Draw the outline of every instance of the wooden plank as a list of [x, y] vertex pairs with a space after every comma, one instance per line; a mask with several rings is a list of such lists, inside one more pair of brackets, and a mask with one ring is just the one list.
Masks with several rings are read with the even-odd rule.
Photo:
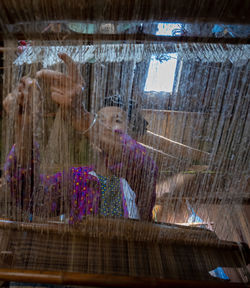
[[115, 21], [119, 20], [126, 21], [156, 21], [192, 22], [215, 23], [232, 23], [243, 24], [250, 23], [249, 14], [249, 0], [233, 0], [225, 2], [218, 0], [207, 0], [203, 1], [189, 0], [190, 1], [182, 0], [118, 0], [87, 0], [83, 1], [75, 0], [59, 0], [55, 1], [47, 0], [28, 0], [18, 1], [0, 0], [0, 18], [4, 24], [31, 21], [69, 20], [80, 21], [94, 21], [98, 20], [107, 21]]
[[85, 42], [85, 44], [89, 44], [101, 42], [102, 43], [122, 43], [126, 42], [133, 43], [170, 43], [169, 48], [169, 52], [174, 52], [174, 47], [171, 47], [171, 43], [210, 43], [217, 44], [215, 43], [232, 44], [250, 44], [250, 38], [231, 38], [217, 37], [219, 38], [211, 37], [183, 36], [162, 36], [147, 34], [140, 33], [134, 34], [92, 34], [70, 33], [55, 33], [51, 32], [47, 33], [40, 33], [42, 32], [32, 33], [27, 32], [25, 33], [10, 33], [7, 31], [4, 33], [0, 33], [0, 41], [7, 40], [25, 40], [23, 39], [32, 40], [51, 41], [55, 41], [76, 40]]
[[241, 287], [250, 287], [246, 284], [215, 281], [202, 281], [180, 280], [172, 280], [149, 277], [143, 277], [121, 276], [105, 274], [88, 274], [72, 272], [60, 271], [46, 271], [32, 270], [10, 269], [0, 269], [0, 279], [7, 281], [25, 282], [32, 283], [42, 283], [64, 285], [80, 285], [98, 287], [127, 287], [131, 288], [148, 287], [187, 287], [191, 288], [200, 287], [205, 288], [216, 287], [220, 288]]
[[210, 156], [210, 154], [206, 152], [202, 151], [172, 140], [163, 136], [154, 133], [150, 131], [148, 131], [146, 135], [143, 136], [138, 138], [139, 143], [145, 144], [147, 148], [151, 148], [152, 152], [153, 152], [165, 155], [166, 157], [173, 158], [181, 160], [185, 160], [191, 163], [193, 161], [199, 161], [199, 163], [203, 163], [204, 164], [208, 163]]

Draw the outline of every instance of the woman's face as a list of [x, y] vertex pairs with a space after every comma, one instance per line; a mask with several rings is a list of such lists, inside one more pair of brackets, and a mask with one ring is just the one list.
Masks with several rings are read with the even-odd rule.
[[118, 107], [112, 106], [108, 106], [99, 110], [98, 115], [99, 120], [102, 125], [106, 126], [106, 128], [113, 130], [121, 130], [122, 132], [126, 132], [127, 128], [127, 116], [125, 111]]

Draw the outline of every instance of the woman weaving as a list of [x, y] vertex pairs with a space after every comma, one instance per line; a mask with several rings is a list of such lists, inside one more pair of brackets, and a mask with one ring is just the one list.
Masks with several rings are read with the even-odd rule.
[[[70, 223], [80, 222], [85, 215], [96, 215], [116, 217], [137, 218], [148, 221], [152, 219], [152, 211], [155, 201], [155, 191], [157, 172], [157, 168], [153, 160], [149, 157], [145, 148], [126, 134], [130, 129], [143, 131], [145, 127], [145, 121], [140, 121], [141, 125], [135, 124], [133, 128], [127, 118], [131, 119], [131, 113], [126, 113], [121, 99], [117, 96], [108, 97], [105, 101], [107, 106], [100, 109], [96, 115], [89, 113], [81, 101], [79, 96], [84, 88], [84, 81], [79, 72], [78, 68], [71, 58], [65, 54], [58, 55], [65, 63], [68, 69], [68, 75], [50, 70], [42, 70], [36, 73], [36, 78], [41, 80], [50, 87], [51, 96], [52, 100], [61, 106], [62, 110], [72, 117], [72, 124], [75, 129], [89, 138], [92, 143], [102, 151], [96, 167], [72, 167], [70, 171], [59, 172], [53, 175], [44, 175], [39, 173], [39, 189], [27, 189], [27, 186], [32, 186], [37, 182], [32, 164], [39, 168], [39, 152], [36, 143], [32, 143], [30, 147], [31, 155], [29, 160], [24, 160], [23, 151], [28, 149], [20, 139], [26, 137], [17, 137], [16, 143], [12, 148], [5, 165], [5, 172], [7, 181], [16, 204], [23, 211], [27, 211], [29, 215], [40, 209], [49, 209], [46, 213], [55, 215], [59, 213], [60, 201], [62, 194], [62, 185], [68, 185], [68, 198], [70, 202]], [[32, 113], [28, 109], [33, 96], [37, 91], [37, 81], [28, 77], [24, 77], [16, 89], [6, 97], [3, 103], [5, 110], [9, 113], [18, 102], [17, 120], [20, 128], [19, 134], [32, 127]]]

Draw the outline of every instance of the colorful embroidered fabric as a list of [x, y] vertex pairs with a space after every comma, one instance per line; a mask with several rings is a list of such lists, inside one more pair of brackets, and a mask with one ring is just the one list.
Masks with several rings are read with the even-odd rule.
[[[120, 183], [119, 188], [120, 194], [119, 198], [122, 198], [123, 218], [128, 218], [139, 219], [139, 216], [137, 208], [135, 202], [135, 194], [125, 179], [116, 177], [119, 181]], [[106, 178], [110, 178], [109, 177], [99, 176], [93, 171], [91, 171], [90, 174], [98, 178], [101, 184], [103, 179], [104, 180], [106, 184]], [[107, 185], [102, 185], [101, 186], [101, 204], [104, 201], [103, 196], [107, 190], [106, 187]], [[118, 187], [118, 181], [117, 183], [117, 189]], [[100, 181], [100, 177], [102, 178]]]
[[120, 180], [117, 176], [106, 177], [99, 175], [98, 174], [98, 178], [100, 182], [101, 188], [101, 196], [100, 211], [100, 215], [105, 216], [112, 216], [121, 217], [124, 215], [122, 202], [123, 202], [121, 190], [121, 185]]

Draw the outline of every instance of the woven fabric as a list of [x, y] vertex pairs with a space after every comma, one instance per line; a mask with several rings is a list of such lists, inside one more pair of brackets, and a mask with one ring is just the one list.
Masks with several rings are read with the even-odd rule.
[[[181, 244], [177, 241], [164, 244], [150, 241], [139, 241], [114, 238], [108, 239], [104, 237], [105, 234], [100, 233], [95, 237], [81, 237], [80, 233], [75, 234], [65, 233], [54, 233], [14, 230], [0, 230], [1, 237], [8, 238], [6, 250], [12, 252], [7, 255], [1, 255], [2, 263], [0, 267], [9, 267], [18, 269], [51, 270], [57, 270], [87, 273], [104, 273], [118, 275], [138, 276], [149, 277], [159, 277], [173, 279], [192, 279], [203, 280], [210, 279], [209, 271], [219, 266], [237, 266], [242, 265], [241, 256], [237, 250], [227, 249], [220, 249], [220, 254], [216, 246], [212, 247], [206, 246]], [[145, 234], [142, 229], [139, 234]], [[94, 225], [93, 230], [97, 229]], [[127, 235], [132, 237], [131, 233]]]

